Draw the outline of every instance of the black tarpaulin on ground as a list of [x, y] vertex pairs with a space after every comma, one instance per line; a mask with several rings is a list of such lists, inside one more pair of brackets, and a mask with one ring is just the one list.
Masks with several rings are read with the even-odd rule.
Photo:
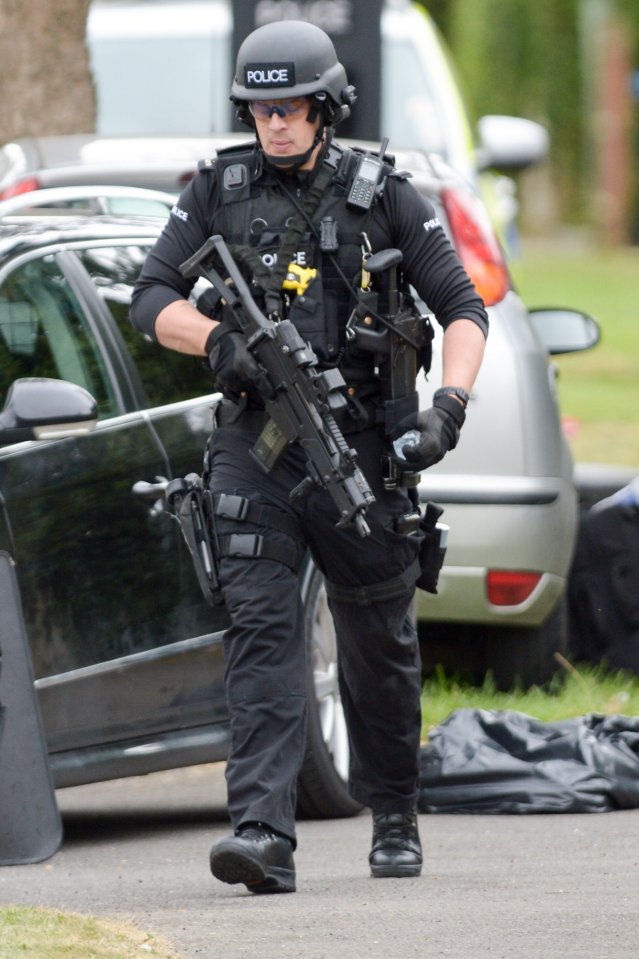
[[429, 743], [422, 748], [419, 811], [426, 813], [559, 813], [604, 812], [639, 807], [639, 717], [590, 715], [546, 724], [525, 714], [506, 710], [458, 709], [429, 734]]

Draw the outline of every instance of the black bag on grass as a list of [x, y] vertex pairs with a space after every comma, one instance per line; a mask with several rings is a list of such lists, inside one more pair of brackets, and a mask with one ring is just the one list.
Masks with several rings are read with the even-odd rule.
[[589, 715], [547, 724], [519, 712], [461, 709], [454, 712], [430, 734], [428, 744], [422, 748], [419, 811], [426, 813], [573, 813], [602, 812], [639, 807], [639, 717]]

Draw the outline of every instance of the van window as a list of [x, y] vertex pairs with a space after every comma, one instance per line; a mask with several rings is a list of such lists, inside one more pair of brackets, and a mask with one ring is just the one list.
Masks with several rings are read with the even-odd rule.
[[161, 134], [206, 135], [212, 132], [227, 132], [231, 123], [231, 109], [227, 94], [231, 74], [230, 53], [232, 25], [229, 5], [221, 0], [185, 0], [179, 3], [142, 3], [125, 0], [92, 0], [87, 21], [87, 42], [96, 91], [97, 107], [96, 130], [103, 135], [146, 135]]
[[[229, 0], [187, 0], [161, 3], [150, 0], [92, 0], [87, 27], [87, 40], [97, 96], [97, 132], [106, 135], [206, 135], [229, 132], [233, 125], [229, 96], [232, 73], [233, 17]], [[381, 127], [366, 138], [390, 138], [390, 149], [417, 148], [439, 153], [468, 178], [473, 176], [473, 137], [445, 45], [425, 11], [410, 3], [397, 7], [387, 2], [381, 18]], [[366, 112], [366, 103], [360, 100], [354, 111]], [[359, 69], [367, 69], [364, 54]]]

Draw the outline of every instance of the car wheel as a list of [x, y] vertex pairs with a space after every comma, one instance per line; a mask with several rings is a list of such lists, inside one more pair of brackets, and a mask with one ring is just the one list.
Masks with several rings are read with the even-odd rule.
[[347, 784], [349, 764], [349, 743], [338, 683], [336, 638], [322, 576], [315, 567], [309, 567], [306, 578], [305, 599], [305, 627], [307, 647], [308, 726], [306, 751], [298, 782], [298, 815], [309, 818], [337, 818], [355, 815], [363, 808], [349, 794]]
[[518, 684], [524, 688], [549, 682], [560, 669], [555, 653], [565, 654], [568, 647], [568, 620], [566, 599], [562, 597], [544, 623], [534, 628], [525, 627], [482, 625], [467, 623], [445, 623], [423, 622], [418, 624], [424, 676], [432, 675], [438, 668], [442, 668], [446, 674], [463, 682], [481, 685], [490, 672], [498, 689], [507, 692]]
[[556, 605], [544, 623], [534, 628], [494, 627], [482, 629], [482, 645], [484, 670], [492, 673], [498, 689], [507, 691], [518, 685], [524, 688], [548, 683], [560, 669], [556, 654], [566, 655], [568, 644], [568, 627], [567, 604], [564, 596]]

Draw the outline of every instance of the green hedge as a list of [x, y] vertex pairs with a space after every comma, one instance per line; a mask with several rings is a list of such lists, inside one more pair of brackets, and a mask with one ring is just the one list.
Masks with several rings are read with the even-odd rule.
[[584, 171], [582, 161], [584, 136], [583, 99], [579, 50], [577, 11], [579, 0], [479, 0], [441, 0], [436, 4], [425, 4], [447, 36], [473, 112], [478, 116], [487, 113], [501, 113], [524, 116], [542, 122], [551, 132], [553, 176], [562, 205], [562, 216], [569, 220], [582, 218]]
[[[552, 144], [550, 163], [561, 219], [568, 222], [585, 222], [593, 213], [592, 197], [597, 193], [594, 177], [592, 142], [594, 123], [588, 98], [592, 79], [592, 69], [581, 33], [587, 11], [609, 11], [625, 17], [634, 49], [635, 63], [639, 63], [639, 0], [601, 0], [601, 4], [588, 0], [423, 0], [422, 4], [430, 13], [449, 43], [472, 112], [477, 116], [487, 113], [503, 113], [527, 117], [543, 123], [549, 131]], [[639, 190], [635, 184], [635, 212], [628, 211], [634, 240], [639, 240]], [[635, 110], [634, 148], [639, 158], [639, 101]]]

